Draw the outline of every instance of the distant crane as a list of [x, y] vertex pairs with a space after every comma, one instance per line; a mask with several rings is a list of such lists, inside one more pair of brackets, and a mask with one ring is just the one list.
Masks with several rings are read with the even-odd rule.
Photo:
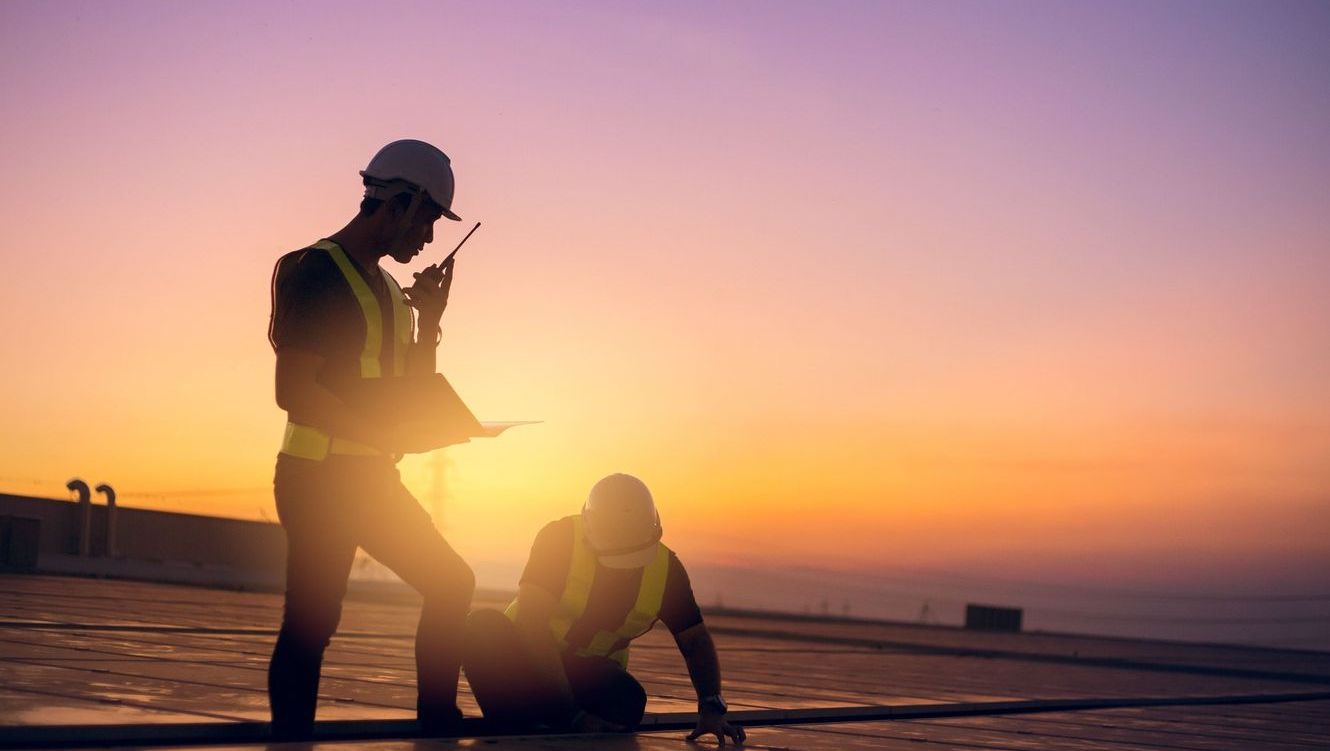
[[936, 624], [940, 623], [940, 619], [936, 615], [931, 607], [930, 601], [925, 600], [922, 605], [917, 620], [920, 624]]

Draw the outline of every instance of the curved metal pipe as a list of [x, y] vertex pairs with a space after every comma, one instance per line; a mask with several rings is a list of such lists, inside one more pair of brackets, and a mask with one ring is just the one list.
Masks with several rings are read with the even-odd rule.
[[67, 482], [67, 489], [77, 494], [80, 507], [79, 542], [79, 556], [88, 557], [90, 550], [91, 516], [91, 491], [87, 483], [80, 479], [74, 478]]
[[94, 488], [97, 492], [106, 496], [108, 509], [107, 513], [106, 544], [106, 556], [114, 558], [116, 554], [116, 492], [109, 484], [103, 483]]

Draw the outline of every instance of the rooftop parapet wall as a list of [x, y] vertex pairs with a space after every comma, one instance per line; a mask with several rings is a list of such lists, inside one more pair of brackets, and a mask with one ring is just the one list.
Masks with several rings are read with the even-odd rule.
[[[280, 526], [271, 523], [219, 518], [188, 514], [118, 507], [116, 511], [116, 553], [114, 561], [106, 558], [108, 511], [107, 506], [93, 503], [88, 561], [164, 564], [235, 572], [238, 585], [250, 580], [265, 581], [280, 580], [285, 551], [285, 539]], [[71, 558], [79, 559], [80, 509], [79, 503], [55, 499], [0, 494], [0, 516], [36, 520], [40, 524], [37, 569], [70, 572]], [[83, 573], [99, 573], [99, 568], [93, 567]]]

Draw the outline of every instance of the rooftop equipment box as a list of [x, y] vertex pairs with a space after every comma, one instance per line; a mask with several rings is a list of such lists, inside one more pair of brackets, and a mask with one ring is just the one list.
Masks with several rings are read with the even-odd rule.
[[38, 558], [41, 522], [37, 519], [14, 516], [0, 516], [0, 569], [24, 571], [35, 569]]
[[1022, 626], [1023, 610], [1019, 608], [1011, 608], [974, 604], [967, 604], [966, 609], [965, 628], [975, 630], [1019, 632]]

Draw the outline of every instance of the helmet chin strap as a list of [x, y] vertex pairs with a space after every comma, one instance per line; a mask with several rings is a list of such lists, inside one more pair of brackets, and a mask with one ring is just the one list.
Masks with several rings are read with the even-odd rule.
[[412, 221], [420, 205], [425, 191], [417, 187], [413, 193], [411, 201], [399, 222], [398, 227], [391, 243], [388, 248], [389, 255], [396, 251], [410, 229]]

